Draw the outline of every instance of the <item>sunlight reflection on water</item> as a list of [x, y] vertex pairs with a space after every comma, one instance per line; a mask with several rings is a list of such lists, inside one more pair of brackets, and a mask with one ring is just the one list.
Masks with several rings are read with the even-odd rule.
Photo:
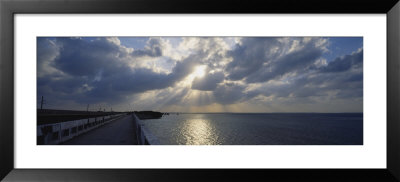
[[153, 135], [159, 139], [161, 144], [166, 145], [339, 145], [363, 145], [363, 113], [350, 113], [328, 114], [303, 113], [299, 114], [294, 113], [282, 114], [275, 114], [257, 113], [253, 114], [245, 113], [234, 114], [228, 113], [204, 114], [189, 114], [186, 113], [178, 115], [174, 114], [164, 116], [160, 119], [148, 120], [144, 120], [145, 126]]
[[199, 118], [190, 119], [185, 122], [181, 130], [180, 131], [182, 136], [184, 136], [186, 145], [216, 145], [217, 143], [217, 137], [215, 131], [215, 127], [211, 124], [209, 120], [202, 118], [200, 114]]

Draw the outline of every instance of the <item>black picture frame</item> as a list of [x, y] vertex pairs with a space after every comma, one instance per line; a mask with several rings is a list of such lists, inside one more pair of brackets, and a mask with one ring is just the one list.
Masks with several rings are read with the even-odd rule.
[[[9, 0], [0, 0], [0, 105], [0, 178], [9, 181], [152, 181], [226, 181], [230, 180], [253, 181], [400, 181], [400, 126], [399, 122], [400, 116], [399, 108], [400, 74], [400, 40], [399, 31], [400, 3], [396, 0], [379, 1], [363, 0], [305, 0], [301, 1], [285, 0], [217, 0], [134, 0]], [[29, 13], [69, 13], [73, 14], [102, 13], [218, 13], [317, 13], [341, 13], [379, 13], [387, 15], [387, 169], [381, 169], [56, 169], [14, 169], [14, 14], [24, 14]]]

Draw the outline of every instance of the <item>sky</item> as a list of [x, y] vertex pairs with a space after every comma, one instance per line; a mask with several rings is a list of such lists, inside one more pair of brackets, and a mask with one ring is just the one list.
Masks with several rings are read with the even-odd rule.
[[86, 110], [87, 106], [93, 111], [103, 110], [110, 111], [150, 110], [165, 112], [322, 112], [363, 112], [363, 37], [358, 37], [37, 37], [37, 107], [40, 108], [41, 96], [45, 99], [44, 109]]

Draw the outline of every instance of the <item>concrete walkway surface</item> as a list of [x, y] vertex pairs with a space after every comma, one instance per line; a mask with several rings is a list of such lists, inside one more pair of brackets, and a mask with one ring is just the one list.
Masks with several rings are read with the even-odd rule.
[[136, 134], [136, 127], [132, 115], [128, 115], [111, 122], [93, 130], [71, 139], [61, 144], [62, 145], [138, 145]]

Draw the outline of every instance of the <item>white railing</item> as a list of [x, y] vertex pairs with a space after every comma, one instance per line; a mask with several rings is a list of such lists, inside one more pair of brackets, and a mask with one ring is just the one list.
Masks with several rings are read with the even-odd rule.
[[119, 114], [113, 115], [82, 119], [51, 124], [46, 124], [37, 126], [37, 145], [50, 145], [59, 144], [96, 128], [110, 122], [115, 120], [126, 114], [122, 113], [124, 114]]
[[141, 121], [133, 112], [133, 117], [136, 127], [136, 131], [138, 143], [140, 145], [160, 145], [160, 143], [157, 137], [156, 137], [149, 131], [145, 128], [143, 121]]

